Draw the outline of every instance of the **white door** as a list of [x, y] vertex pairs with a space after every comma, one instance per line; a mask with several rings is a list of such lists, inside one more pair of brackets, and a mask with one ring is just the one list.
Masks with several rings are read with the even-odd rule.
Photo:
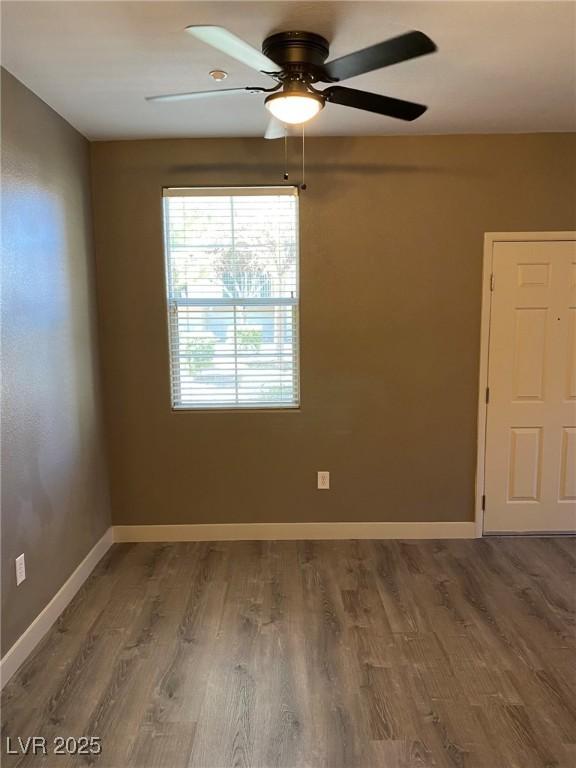
[[484, 532], [572, 532], [576, 530], [576, 241], [561, 241], [495, 242], [493, 246], [493, 272], [488, 371], [488, 396], [485, 471], [485, 499]]

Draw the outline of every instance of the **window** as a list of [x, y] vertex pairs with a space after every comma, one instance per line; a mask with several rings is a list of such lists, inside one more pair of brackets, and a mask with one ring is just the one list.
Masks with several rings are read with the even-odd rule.
[[299, 289], [298, 284], [298, 199], [296, 187], [265, 187], [261, 188], [170, 188], [164, 190], [164, 222], [170, 345], [172, 404], [175, 409], [216, 408], [295, 408], [299, 401], [298, 340]]

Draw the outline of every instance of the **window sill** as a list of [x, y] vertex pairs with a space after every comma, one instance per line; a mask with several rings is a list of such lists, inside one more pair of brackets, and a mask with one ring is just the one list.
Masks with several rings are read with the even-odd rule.
[[293, 413], [301, 411], [301, 404], [297, 405], [280, 407], [267, 406], [259, 407], [213, 407], [209, 408], [195, 407], [171, 407], [171, 414], [210, 413], [223, 413], [227, 414], [250, 413]]

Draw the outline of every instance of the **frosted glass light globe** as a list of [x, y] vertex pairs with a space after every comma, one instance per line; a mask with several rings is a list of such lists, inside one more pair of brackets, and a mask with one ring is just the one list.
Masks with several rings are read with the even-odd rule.
[[279, 93], [268, 97], [265, 103], [267, 108], [272, 114], [276, 118], [282, 122], [290, 124], [300, 124], [309, 120], [318, 114], [324, 106], [322, 99], [311, 95]]

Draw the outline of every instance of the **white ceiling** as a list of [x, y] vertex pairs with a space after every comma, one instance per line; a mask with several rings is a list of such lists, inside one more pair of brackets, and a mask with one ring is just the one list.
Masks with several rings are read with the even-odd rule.
[[145, 103], [145, 95], [214, 88], [208, 70], [222, 68], [230, 74], [223, 87], [270, 84], [268, 79], [185, 34], [183, 29], [190, 24], [221, 24], [258, 47], [265, 36], [274, 31], [297, 29], [317, 32], [331, 40], [331, 59], [413, 28], [426, 32], [437, 44], [440, 52], [346, 81], [346, 85], [428, 104], [429, 112], [412, 124], [330, 104], [308, 128], [310, 135], [340, 135], [576, 131], [575, 94], [576, 68], [575, 6], [574, 2], [483, 1], [317, 2], [282, 1], [258, 2], [177, 2], [165, 1], [129, 2], [33, 2], [2, 1], [2, 64], [90, 139], [262, 135], [268, 119], [261, 96], [243, 94], [203, 102]]

